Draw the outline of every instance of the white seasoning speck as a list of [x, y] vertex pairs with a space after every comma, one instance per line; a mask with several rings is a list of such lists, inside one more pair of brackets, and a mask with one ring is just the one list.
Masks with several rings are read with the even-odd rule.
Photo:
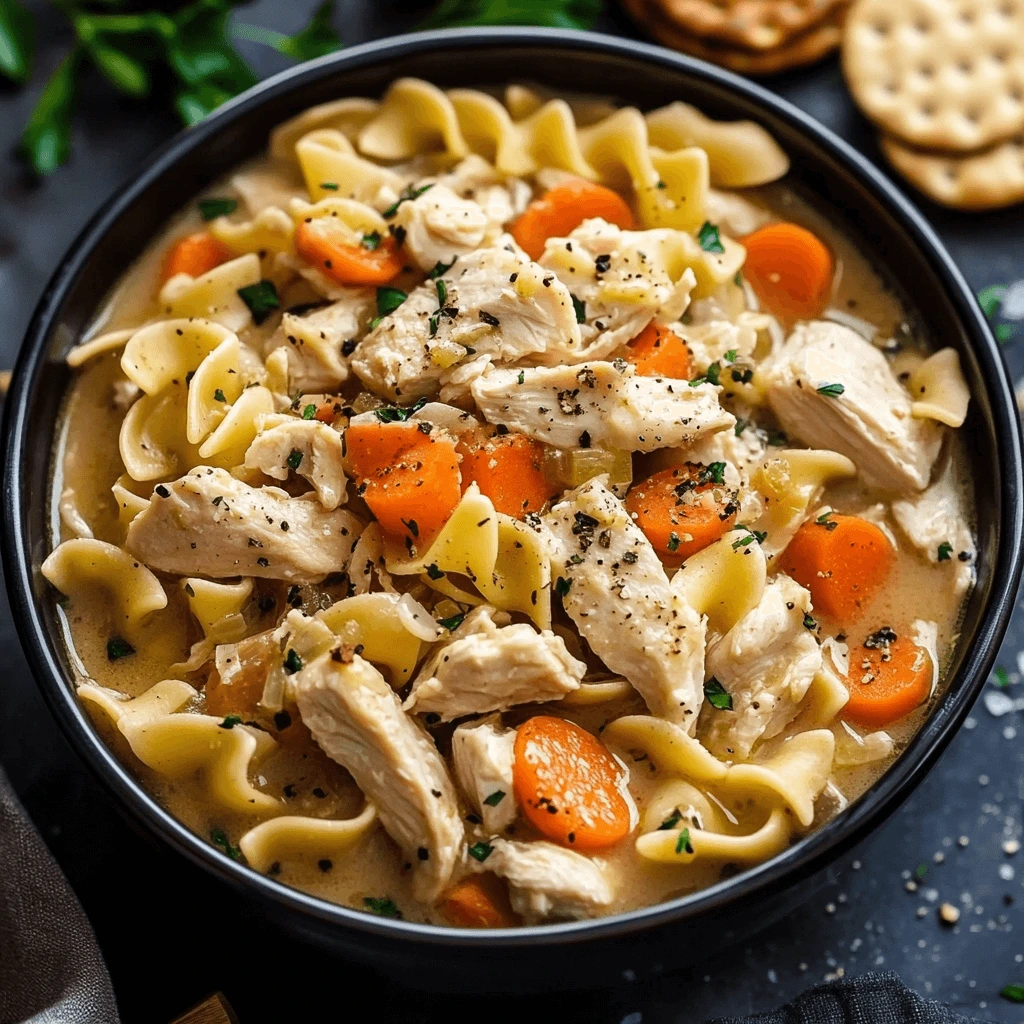
[[1000, 864], [998, 871], [1000, 879], [1004, 881], [1009, 881], [1013, 880], [1015, 872], [1013, 867], [1009, 864]]
[[826, 913], [830, 914], [834, 914], [836, 911], [836, 906], [833, 902], [826, 903], [825, 909]]
[[965, 835], [961, 835], [957, 840], [957, 845], [961, 848], [966, 848], [969, 844], [969, 837]]
[[936, 852], [933, 856], [933, 860], [935, 864], [942, 864], [945, 860], [945, 855], [941, 852]]
[[1004, 739], [1008, 740], [1012, 740], [1016, 738], [1017, 734], [1016, 730], [1013, 726], [1008, 726], [1003, 729], [1003, 735]]
[[987, 786], [990, 781], [989, 775], [983, 774], [978, 777], [978, 781], [979, 785], [983, 786]]
[[972, 730], [976, 727], [977, 723], [976, 719], [972, 717], [968, 717], [964, 724], [964, 728], [968, 730]]
[[925, 917], [928, 912], [927, 908], [924, 906], [918, 906], [916, 913], [916, 917], [920, 919]]
[[770, 984], [776, 984], [778, 980], [777, 974], [774, 969], [770, 969], [767, 973], [767, 978]]
[[854, 860], [851, 865], [853, 870], [860, 870], [862, 865], [860, 860]]
[[918, 890], [918, 884], [912, 880], [908, 880], [905, 884], [905, 888], [907, 892], [913, 893]]
[[1003, 842], [1002, 847], [1002, 852], [1008, 856], [1014, 855], [1020, 850], [1021, 846], [1020, 842], [1016, 839], [1008, 839]]
[[941, 922], [946, 925], [953, 925], [960, 919], [960, 910], [954, 905], [948, 902], [942, 904], [937, 911]]

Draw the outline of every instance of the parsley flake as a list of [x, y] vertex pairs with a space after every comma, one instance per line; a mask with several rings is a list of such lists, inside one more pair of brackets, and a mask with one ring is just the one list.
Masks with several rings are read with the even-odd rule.
[[501, 803], [506, 795], [505, 791], [497, 790], [487, 796], [482, 802], [488, 806], [494, 807]]
[[556, 579], [555, 589], [557, 594], [562, 597], [567, 596], [570, 590], [572, 581], [560, 576]]
[[827, 397], [837, 398], [844, 394], [845, 388], [843, 384], [839, 383], [828, 383], [820, 386], [816, 389], [817, 393]]
[[667, 818], [658, 826], [658, 830], [663, 830], [667, 831], [676, 829], [683, 816], [679, 809], [675, 808], [668, 818]]
[[260, 325], [270, 316], [272, 312], [280, 307], [280, 300], [275, 286], [272, 281], [264, 279], [257, 283], [238, 289], [237, 293], [249, 309], [255, 324]]
[[299, 654], [293, 649], [290, 648], [284, 660], [284, 668], [288, 675], [295, 674], [303, 668], [303, 663]]
[[366, 249], [371, 251], [375, 250], [380, 246], [382, 239], [379, 232], [374, 231], [363, 235], [360, 241], [361, 246]]
[[710, 253], [721, 254], [726, 252], [720, 238], [719, 228], [709, 222], [705, 221], [698, 233], [698, 242], [703, 250]]
[[309, 403], [302, 409], [302, 420], [311, 420], [315, 417], [317, 409], [315, 403]]
[[476, 861], [484, 863], [493, 851], [493, 846], [483, 841], [479, 841], [468, 848], [468, 852]]
[[240, 860], [242, 855], [239, 847], [232, 845], [225, 831], [219, 828], [216, 828], [210, 831], [210, 841], [232, 860]]
[[689, 829], [685, 828], [680, 831], [676, 844], [675, 849], [676, 854], [680, 854], [685, 851], [688, 854], [693, 854], [694, 850], [691, 843]]
[[219, 723], [219, 727], [228, 730], [232, 729], [237, 725], [242, 724], [243, 720], [241, 716], [237, 714], [229, 714]]
[[124, 657], [132, 655], [136, 653], [135, 649], [129, 642], [118, 636], [115, 636], [108, 639], [106, 650], [109, 661], [116, 661]]
[[225, 394], [222, 389], [217, 388], [214, 392], [214, 400], [219, 402], [226, 403], [226, 398]]
[[302, 462], [304, 457], [304, 453], [298, 449], [292, 449], [286, 460], [286, 462], [289, 468], [294, 471], [298, 469]]
[[574, 295], [570, 295], [572, 301], [577, 323], [581, 324], [585, 322], [586, 316], [586, 306], [585, 302], [579, 299]]
[[461, 625], [465, 618], [465, 613], [458, 613], [452, 616], [438, 621], [441, 626], [450, 632], [454, 632]]
[[446, 264], [438, 261], [429, 273], [428, 278], [434, 281], [444, 275], [454, 264], [456, 260], [453, 257], [452, 261]]
[[382, 216], [386, 219], [390, 219], [394, 217], [403, 202], [414, 200], [427, 191], [432, 187], [432, 183], [416, 188], [410, 185], [405, 188], [400, 195], [397, 201], [383, 211]]
[[804, 627], [812, 631], [818, 629], [818, 623], [809, 613], [804, 615], [803, 622]]
[[731, 694], [726, 690], [722, 684], [716, 677], [713, 676], [704, 683], [704, 690], [705, 696], [711, 706], [719, 710], [733, 711], [733, 699]]
[[364, 897], [363, 902], [369, 911], [379, 916], [395, 919], [402, 919], [402, 913], [392, 899], [386, 895], [382, 897]]
[[1024, 984], [1010, 984], [1003, 987], [1000, 991], [1000, 996], [1010, 1002], [1017, 1003], [1024, 1003]]
[[1009, 686], [1009, 675], [1006, 669], [1001, 666], [997, 666], [993, 671], [993, 684], [998, 688], [1002, 689]]
[[221, 216], [225, 216], [234, 212], [238, 206], [238, 200], [231, 198], [210, 198], [199, 200], [197, 204], [201, 216], [204, 221], [211, 221]]
[[937, 553], [937, 560], [940, 562], [949, 560], [953, 550], [951, 543], [943, 542], [938, 546]]

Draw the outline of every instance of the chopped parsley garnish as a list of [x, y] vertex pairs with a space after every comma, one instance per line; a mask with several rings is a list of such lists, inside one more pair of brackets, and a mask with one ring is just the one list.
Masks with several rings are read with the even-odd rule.
[[204, 221], [211, 221], [221, 216], [225, 216], [234, 212], [238, 206], [238, 200], [231, 198], [210, 198], [199, 200], [197, 204], [201, 216]]
[[1003, 987], [1000, 991], [1000, 996], [1008, 1001], [1015, 1003], [1024, 1003], [1024, 984], [1010, 984]]
[[217, 388], [214, 392], [214, 400], [219, 402], [226, 403], [226, 397], [222, 389]]
[[241, 859], [241, 851], [239, 847], [232, 845], [225, 831], [219, 828], [216, 828], [210, 831], [210, 838], [212, 843], [231, 859], [236, 861]]
[[126, 640], [118, 636], [114, 636], [107, 640], [107, 656], [109, 661], [115, 661], [127, 656], [133, 655], [136, 652], [134, 647]]
[[725, 353], [723, 358], [730, 363], [734, 363], [737, 358], [737, 354], [738, 354], [736, 349], [730, 349]]
[[461, 625], [465, 618], [465, 613], [459, 613], [444, 619], [438, 620], [439, 624], [450, 632], [454, 632]]
[[395, 919], [402, 919], [402, 913], [392, 899], [386, 895], [382, 897], [364, 897], [363, 902], [369, 911], [379, 916]]
[[831, 518], [832, 514], [831, 510], [823, 513], [815, 519], [815, 524], [822, 526], [829, 531], [835, 530], [840, 524]]
[[843, 384], [839, 383], [828, 383], [820, 386], [816, 389], [817, 393], [827, 397], [837, 398], [846, 392]]
[[559, 576], [556, 581], [555, 588], [557, 594], [562, 597], [567, 596], [571, 588], [571, 581]]
[[288, 467], [293, 471], [298, 470], [303, 460], [304, 456], [303, 452], [298, 449], [292, 449], [286, 460]]
[[705, 221], [698, 233], [698, 242], [703, 250], [710, 253], [721, 254], [726, 252], [720, 238], [719, 230], [717, 226]]
[[295, 674], [303, 668], [303, 663], [299, 654], [293, 649], [289, 649], [284, 660], [284, 665], [285, 671], [289, 674]]
[[680, 543], [680, 538], [678, 534], [673, 531], [670, 534], [666, 546], [668, 551], [675, 552], [678, 550]]
[[323, 189], [331, 191], [337, 191], [339, 187], [337, 183], [333, 182], [321, 182], [319, 186]]
[[725, 483], [724, 475], [727, 464], [723, 461], [716, 461], [707, 465], [701, 470], [698, 478], [700, 483], [712, 483], [721, 485]]
[[693, 854], [694, 850], [690, 841], [689, 828], [685, 828], [680, 831], [676, 844], [675, 851], [678, 855], [685, 851], [688, 854]]
[[432, 580], [437, 580], [445, 577], [445, 573], [441, 570], [439, 568], [435, 562], [426, 567], [427, 576]]
[[410, 185], [403, 190], [396, 202], [383, 211], [382, 216], [386, 219], [390, 219], [394, 217], [403, 202], [414, 200], [427, 191], [432, 187], [432, 183], [416, 188]]
[[772, 431], [767, 438], [767, 444], [771, 446], [780, 447], [785, 447], [788, 443], [788, 439], [784, 432], [780, 431]]
[[714, 385], [720, 385], [720, 380], [721, 366], [717, 361], [710, 364], [705, 374], [697, 377], [688, 382], [690, 387], [696, 387], [704, 383], [710, 383]]
[[741, 548], [746, 547], [755, 542], [756, 538], [753, 533], [749, 533], [744, 536], [739, 538], [732, 543], [732, 550], [738, 550]]
[[238, 289], [237, 293], [249, 309], [252, 315], [253, 320], [257, 325], [261, 324], [270, 316], [272, 312], [280, 307], [280, 300], [275, 286], [272, 281], [264, 279], [257, 283]]
[[371, 330], [377, 327], [384, 318], [397, 310], [407, 298], [407, 293], [400, 289], [388, 286], [381, 286], [376, 289], [376, 304], [378, 315], [370, 323]]
[[735, 285], [742, 288], [743, 279], [741, 271], [737, 271], [735, 275], [733, 280]]
[[362, 235], [360, 243], [362, 247], [371, 251], [375, 250], [380, 246], [382, 239], [379, 232], [375, 231]]
[[719, 710], [733, 710], [733, 699], [731, 695], [717, 678], [713, 676], [704, 683], [704, 690], [705, 696], [711, 706]]
[[518, 375], [517, 380], [518, 384], [523, 385], [525, 380], [525, 376], [524, 371], [521, 370]]
[[315, 417], [317, 409], [315, 403], [310, 403], [305, 405], [302, 411], [302, 420], [311, 420]]
[[483, 841], [479, 841], [468, 848], [468, 852], [476, 861], [484, 863], [493, 851], [493, 846]]
[[952, 545], [947, 542], [943, 542], [938, 546], [937, 553], [937, 560], [940, 562], [949, 560], [953, 550]]
[[586, 312], [585, 302], [579, 299], [574, 295], [571, 294], [571, 297], [575, 313], [577, 323], [581, 324], [585, 322]]
[[997, 666], [993, 671], [993, 684], [998, 688], [1004, 688], [1008, 687], [1010, 682], [1007, 670], [1001, 666]]
[[683, 816], [678, 808], [675, 808], [669, 817], [662, 821], [662, 823], [658, 826], [658, 830], [664, 830], [666, 831], [673, 830], [677, 827]]
[[923, 881], [927, 874], [928, 870], [928, 864], [922, 863], [915, 868], [915, 878], [918, 882]]
[[241, 716], [237, 714], [229, 714], [219, 723], [219, 727], [228, 730], [232, 729], [237, 725], [242, 724], [243, 720]]
[[447, 298], [447, 287], [446, 282], [442, 279], [437, 279], [435, 285], [439, 308], [445, 305]]
[[446, 264], [438, 261], [428, 275], [428, 279], [435, 280], [440, 277], [445, 273], [454, 265], [455, 260], [454, 257], [452, 261]]
[[749, 424], [748, 420], [742, 418], [738, 418], [734, 428], [734, 432], [736, 437], [740, 437]]
[[375, 414], [380, 421], [385, 423], [404, 422], [410, 419], [412, 415], [422, 409], [426, 403], [426, 397], [420, 399], [411, 406], [405, 407], [386, 406], [375, 410]]
[[803, 624], [805, 628], [812, 631], [818, 629], [818, 622], [808, 613], [803, 616]]
[[496, 790], [487, 796], [482, 802], [488, 806], [495, 807], [505, 798], [506, 794], [504, 791]]

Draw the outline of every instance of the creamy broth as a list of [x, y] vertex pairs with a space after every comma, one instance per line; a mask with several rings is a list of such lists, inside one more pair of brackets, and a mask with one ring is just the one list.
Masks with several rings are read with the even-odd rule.
[[[61, 608], [80, 678], [134, 699], [164, 679], [186, 679], [196, 690], [179, 711], [237, 718], [233, 727], [273, 735], [278, 744], [248, 770], [250, 785], [277, 799], [288, 816], [341, 820], [357, 816], [365, 799], [349, 772], [318, 747], [291, 699], [279, 711], [261, 702], [208, 708], [205, 690], [218, 675], [212, 641], [196, 664], [185, 664], [205, 633], [192, 611], [183, 577], [204, 577], [203, 570], [168, 572], [150, 561], [167, 597], [167, 604], [133, 626], [127, 656], [109, 645], [122, 637], [116, 578], [79, 586]], [[95, 539], [124, 550], [131, 497], [115, 500], [112, 490], [119, 481], [129, 494], [147, 501], [192, 468], [180, 460], [173, 473], [131, 480], [118, 447], [126, 411], [141, 397], [122, 367], [123, 345], [86, 361], [70, 388], [63, 416], [62, 441], [55, 456], [53, 497], [54, 545], [82, 536], [84, 523]], [[886, 582], [861, 605], [855, 623], [843, 622], [814, 607], [805, 626], [817, 641], [844, 636], [851, 649], [887, 626], [905, 639], [917, 620], [934, 624], [939, 679], [956, 640], [965, 589], [953, 583], [970, 566], [974, 551], [949, 538], [950, 550], [938, 561], [903, 531], [891, 511], [892, 501], [915, 495], [866, 487], [860, 474], [819, 488], [799, 517], [826, 530], [829, 515], [862, 517], [878, 524], [893, 549]], [[689, 778], [717, 811], [723, 835], [747, 836], [761, 828], [772, 806], [785, 816], [788, 840], [795, 840], [867, 791], [906, 745], [942, 691], [941, 681], [927, 701], [883, 727], [888, 737], [863, 764], [849, 764], [857, 736], [877, 731], [837, 716], [821, 724], [803, 693], [778, 733], [759, 737], [748, 754], [716, 754], [724, 763], [767, 763], [805, 730], [832, 729], [837, 746], [828, 761], [828, 784], [815, 790], [813, 825], [799, 825], [791, 807], [760, 790]], [[934, 347], [916, 329], [910, 312], [825, 210], [808, 205], [782, 182], [742, 190], [742, 215], [761, 223], [783, 221], [805, 226], [826, 245], [834, 260], [833, 285], [819, 313], [873, 328], [895, 378], [905, 381]], [[433, 899], [417, 898], [414, 881], [422, 867], [377, 822], [345, 849], [327, 858], [313, 841], [306, 850], [272, 860], [265, 870], [285, 883], [348, 906], [442, 924], [467, 924], [445, 904], [443, 885]], [[692, 892], [742, 868], [750, 860], [701, 856], [679, 863], [661, 863], [637, 850], [637, 836], [659, 829], [644, 817], [651, 801], [662, 799], [667, 781], [688, 778], [664, 767], [648, 749], [608, 742], [628, 772], [628, 788], [641, 818], [620, 841], [587, 854], [599, 865], [610, 897], [589, 912], [522, 913], [507, 922], [622, 912]], [[165, 807], [190, 828], [234, 857], [241, 837], [268, 815], [240, 813], [211, 798], [208, 768], [169, 777], [156, 760], [147, 765], [96, 702], [88, 703], [105, 738]], [[124, 277], [97, 316], [90, 338], [159, 322], [168, 315], [161, 279], [168, 249], [185, 236], [208, 229], [194, 207], [175, 219]], [[286, 611], [314, 614], [346, 599], [357, 568], [341, 564], [317, 583], [258, 577], [226, 645], [279, 628]], [[267, 206], [285, 206], [283, 196], [307, 197], [297, 162], [268, 158], [252, 162], [210, 189], [207, 196], [237, 199], [229, 221], [241, 224]], [[569, 720], [598, 738], [614, 720], [653, 712], [637, 690], [625, 685], [621, 696], [586, 707], [567, 700], [497, 706], [503, 729], [516, 729], [540, 714]], [[301, 260], [281, 261], [262, 251], [260, 278], [274, 280], [281, 310], [344, 298], [323, 273], [300, 275]], [[339, 387], [305, 392], [334, 395], [337, 429], [397, 397], [351, 373]], [[554, 637], [568, 637], [567, 652], [586, 663], [585, 684], [622, 674], [606, 670], [563, 605], [557, 570], [552, 572]], [[750, 308], [753, 293], [739, 275], [701, 299], [691, 299], [676, 328], [683, 337], [706, 321], [713, 303], [735, 315]], [[951, 462], [953, 522], [974, 529], [970, 477], [955, 429], [935, 427], [945, 434], [936, 466]], [[734, 358], [721, 369], [721, 405], [769, 438], [780, 430], [772, 405], [729, 383], [729, 366], [744, 363]], [[439, 620], [467, 613], [421, 574], [392, 576], [399, 587]], [[262, 360], [272, 354], [281, 319], [275, 308], [260, 326], [250, 322], [237, 331], [242, 344], [257, 355], [262, 386], [271, 384]], [[691, 444], [631, 453], [633, 487], [652, 474], [687, 461]], [[284, 488], [286, 499], [309, 493], [309, 483], [293, 474], [284, 481], [241, 468], [235, 475], [248, 486]], [[492, 845], [465, 791], [456, 796], [467, 847]], [[435, 156], [396, 165], [409, 182], [434, 179], [458, 161]], [[458, 724], [420, 716], [450, 770], [452, 734]], [[500, 837], [532, 844], [545, 836], [521, 813]], [[749, 473], [781, 451], [815, 445], [787, 442], [771, 445], [743, 472], [742, 491], [755, 493]], [[349, 473], [347, 507], [363, 526], [374, 519]], [[273, 412], [298, 420], [310, 405], [275, 391]], [[408, 257], [395, 283], [411, 294], [427, 275]], [[462, 849], [449, 885], [488, 866]], [[551, 183], [540, 168], [522, 175], [536, 200]], [[690, 822], [683, 846], [708, 823], [684, 812], [668, 829]], [[168, 384], [163, 394], [179, 389], [183, 407], [191, 376]], [[511, 623], [531, 623], [530, 610], [511, 607]], [[538, 522], [573, 489], [566, 485], [544, 508]], [[466, 393], [452, 401], [484, 420]], [[776, 330], [789, 337], [794, 319], [777, 317]], [[411, 553], [421, 541], [416, 529], [403, 543]], [[776, 577], [785, 556], [768, 563], [768, 578]], [[367, 203], [379, 214], [389, 205], [380, 197]], [[425, 644], [412, 679], [422, 668], [431, 646]], [[765, 357], [750, 356], [755, 378]], [[383, 576], [374, 575], [371, 592], [381, 592]], [[459, 626], [437, 632], [442, 645]], [[511, 175], [496, 175], [494, 185], [503, 189]], [[851, 678], [863, 671], [851, 653]], [[452, 574], [457, 586], [472, 587], [467, 578]], [[734, 545], [745, 542], [735, 531], [725, 535]], [[677, 571], [666, 556], [668, 579]], [[618, 188], [632, 203], [630, 187]]]

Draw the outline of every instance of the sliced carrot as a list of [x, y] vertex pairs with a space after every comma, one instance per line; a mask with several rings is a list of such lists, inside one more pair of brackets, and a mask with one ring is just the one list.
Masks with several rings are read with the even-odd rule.
[[533, 201], [510, 228], [513, 238], [532, 259], [540, 259], [549, 238], [567, 236], [587, 218], [601, 218], [624, 229], [633, 229], [636, 225], [632, 211], [623, 198], [612, 190], [581, 178], [573, 178], [549, 190], [540, 198]]
[[528, 513], [539, 511], [556, 491], [546, 478], [544, 471], [544, 445], [519, 433], [489, 436], [474, 432], [463, 436], [459, 441], [458, 450], [461, 455], [462, 491], [466, 490], [472, 482], [476, 482], [481, 492], [490, 498], [497, 512], [521, 519]]
[[623, 771], [606, 747], [590, 733], [570, 721], [550, 716], [535, 716], [518, 728], [514, 748], [513, 786], [516, 798], [525, 816], [536, 829], [548, 838], [573, 848], [588, 851], [613, 846], [631, 831], [630, 807], [622, 793]]
[[859, 517], [828, 513], [806, 523], [798, 530], [781, 557], [781, 569], [810, 591], [814, 610], [832, 618], [847, 627], [855, 622], [884, 584], [894, 565], [895, 553], [889, 540], [876, 525]]
[[184, 273], [194, 277], [200, 276], [233, 258], [234, 254], [229, 248], [205, 230], [182, 238], [172, 245], [165, 258], [161, 275], [162, 281], [166, 281], [178, 274]]
[[407, 538], [421, 547], [442, 528], [461, 498], [459, 463], [454, 441], [436, 428], [429, 434], [423, 433], [417, 423], [355, 423], [345, 433], [346, 459], [350, 473], [359, 482], [359, 492], [385, 531], [395, 536]]
[[623, 354], [626, 359], [635, 366], [638, 375], [684, 380], [689, 380], [691, 373], [691, 354], [685, 342], [665, 326], [657, 324], [652, 321], [638, 336], [631, 341]]
[[813, 233], [795, 224], [784, 222], [765, 226], [742, 240], [747, 253], [743, 271], [761, 300], [770, 311], [786, 319], [809, 319], [821, 314], [828, 298], [833, 278], [834, 264], [830, 251]]
[[706, 466], [694, 463], [687, 463], [656, 473], [634, 486], [626, 497], [626, 509], [648, 539], [665, 565], [672, 567], [680, 565], [688, 558], [709, 545], [730, 530], [735, 521], [737, 512], [734, 493], [725, 488], [723, 479], [724, 463], [716, 463]]
[[378, 240], [375, 248], [340, 241], [336, 236], [338, 232], [329, 217], [306, 220], [298, 226], [295, 237], [296, 252], [301, 259], [320, 270], [329, 278], [343, 285], [362, 286], [385, 285], [394, 279], [403, 269], [403, 261], [396, 241], [390, 236]]
[[906, 636], [895, 637], [891, 630], [883, 629], [869, 637], [865, 643], [849, 652], [850, 669], [847, 683], [850, 697], [842, 712], [843, 717], [857, 724], [873, 728], [883, 727], [903, 717], [926, 701], [930, 694], [933, 675], [933, 667], [930, 655]]
[[486, 873], [465, 878], [441, 897], [440, 908], [452, 925], [470, 928], [502, 928], [513, 927], [518, 923], [515, 915], [511, 909], [505, 887], [494, 874]]

